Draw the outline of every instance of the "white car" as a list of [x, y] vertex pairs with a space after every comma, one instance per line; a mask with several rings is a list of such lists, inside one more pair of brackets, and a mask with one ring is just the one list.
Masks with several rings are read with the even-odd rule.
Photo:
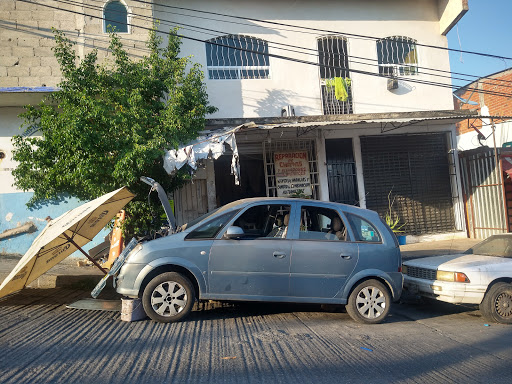
[[403, 265], [404, 283], [404, 289], [411, 293], [451, 303], [460, 303], [479, 304], [482, 314], [487, 318], [496, 322], [512, 324], [512, 233], [492, 236], [474, 246], [462, 254], [457, 254], [429, 257], [405, 261]]

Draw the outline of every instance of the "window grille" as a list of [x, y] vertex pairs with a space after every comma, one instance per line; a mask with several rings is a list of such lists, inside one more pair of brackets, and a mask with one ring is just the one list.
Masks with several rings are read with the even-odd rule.
[[[344, 37], [332, 36], [329, 36], [318, 39], [317, 43], [319, 56], [320, 72], [320, 81], [323, 110], [325, 115], [334, 114], [349, 114], [353, 113], [352, 104], [352, 85], [349, 76], [349, 67], [347, 46], [347, 42]], [[343, 78], [346, 96], [336, 96], [335, 78]]]
[[126, 7], [119, 1], [115, 0], [111, 1], [105, 5], [103, 14], [104, 18], [104, 32], [107, 33], [112, 31], [115, 29], [116, 32], [124, 33], [128, 33], [128, 12]]
[[310, 179], [313, 199], [318, 199], [319, 195], [319, 174], [317, 160], [315, 141], [310, 139], [305, 139], [303, 140], [272, 140], [269, 144], [267, 141], [263, 141], [263, 148], [265, 168], [266, 192], [268, 197], [277, 197], [277, 190], [274, 161], [274, 152], [302, 150], [307, 151], [308, 155], [310, 174]]
[[270, 72], [268, 50], [268, 43], [264, 40], [248, 36], [238, 35], [229, 35], [212, 39], [206, 43], [207, 67], [209, 79], [223, 80], [224, 79], [268, 79], [270, 76]]
[[407, 37], [399, 36], [394, 36], [383, 39], [377, 41], [377, 49], [379, 69], [379, 74], [384, 75], [404, 76], [409, 75], [414, 75], [418, 73], [418, 61], [416, 44], [416, 40]]

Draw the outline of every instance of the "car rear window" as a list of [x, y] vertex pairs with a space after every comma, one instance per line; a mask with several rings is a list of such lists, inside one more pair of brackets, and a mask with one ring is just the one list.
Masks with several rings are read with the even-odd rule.
[[369, 242], [381, 242], [382, 240], [380, 235], [375, 226], [366, 220], [359, 216], [348, 213], [345, 213], [348, 219], [355, 235], [356, 241]]

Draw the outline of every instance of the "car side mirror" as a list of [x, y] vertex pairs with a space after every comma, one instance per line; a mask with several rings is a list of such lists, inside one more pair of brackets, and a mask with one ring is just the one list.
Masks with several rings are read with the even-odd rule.
[[238, 239], [243, 236], [245, 235], [244, 231], [241, 227], [235, 226], [232, 226], [228, 227], [223, 237], [225, 239]]

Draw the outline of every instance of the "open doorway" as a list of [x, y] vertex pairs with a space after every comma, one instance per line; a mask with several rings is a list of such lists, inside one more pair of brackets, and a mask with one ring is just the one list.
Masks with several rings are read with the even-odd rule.
[[265, 179], [264, 173], [263, 156], [260, 154], [253, 154], [247, 155], [239, 154], [240, 174], [240, 185], [235, 185], [233, 175], [231, 175], [231, 167], [232, 155], [223, 155], [214, 161], [217, 206], [221, 206], [230, 202], [240, 199], [254, 197], [262, 197], [266, 196]]

